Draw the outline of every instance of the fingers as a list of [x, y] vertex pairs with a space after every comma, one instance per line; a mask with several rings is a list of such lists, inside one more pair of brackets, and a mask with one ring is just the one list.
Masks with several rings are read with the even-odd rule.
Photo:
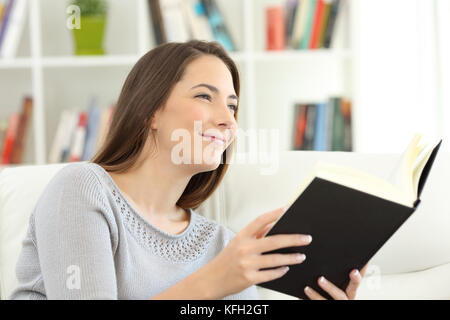
[[327, 300], [324, 297], [311, 288], [309, 287], [305, 287], [304, 291], [307, 296], [312, 300]]
[[263, 237], [275, 224], [275, 222], [273, 222], [269, 224], [256, 235], [256, 238], [259, 239]]
[[242, 233], [248, 236], [254, 237], [258, 234], [260, 234], [263, 229], [267, 226], [267, 224], [271, 223], [275, 221], [285, 212], [285, 208], [283, 207], [263, 214], [259, 216], [246, 226], [241, 232]]
[[357, 291], [358, 288], [362, 280], [362, 277], [360, 273], [355, 268], [350, 274], [350, 282], [346, 289], [346, 293], [349, 299], [354, 299], [356, 295]]
[[309, 235], [291, 234], [277, 234], [279, 235], [274, 235], [262, 238], [257, 241], [256, 240], [255, 249], [256, 252], [267, 252], [281, 248], [301, 246], [305, 246], [310, 244], [313, 238]]
[[368, 262], [361, 270], [360, 273], [361, 277], [364, 277], [366, 271], [369, 264]]
[[266, 270], [262, 271], [258, 271], [256, 278], [256, 284], [273, 280], [279, 278], [283, 276], [288, 272], [289, 268], [289, 267], [284, 266], [274, 269]]
[[330, 295], [333, 299], [338, 300], [348, 300], [347, 294], [339, 288], [322, 276], [318, 279], [318, 283], [320, 287]]
[[262, 255], [257, 258], [256, 261], [257, 264], [260, 269], [276, 267], [302, 263], [306, 258], [305, 254], [297, 253], [291, 254], [272, 254]]

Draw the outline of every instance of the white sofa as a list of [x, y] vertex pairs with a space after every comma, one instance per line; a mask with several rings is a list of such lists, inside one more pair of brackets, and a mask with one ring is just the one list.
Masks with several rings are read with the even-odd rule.
[[[368, 271], [358, 292], [357, 299], [450, 299], [450, 194], [447, 184], [450, 179], [450, 154], [439, 153], [421, 197], [422, 202], [419, 208], [414, 214], [382, 248], [371, 260]], [[367, 154], [336, 152], [289, 151], [280, 154], [279, 162], [275, 171], [267, 175], [269, 166], [273, 169], [274, 164], [232, 164], [223, 182], [214, 194], [196, 211], [210, 218], [215, 219], [238, 232], [258, 215], [286, 204], [302, 181], [313, 167], [318, 159], [356, 167], [386, 178], [399, 158], [398, 154]], [[21, 242], [27, 229], [29, 214], [49, 180], [66, 164], [29, 166], [0, 170], [0, 280], [1, 298], [5, 299], [17, 283], [14, 270], [21, 247]], [[294, 299], [292, 297], [259, 287], [259, 292], [262, 299]]]

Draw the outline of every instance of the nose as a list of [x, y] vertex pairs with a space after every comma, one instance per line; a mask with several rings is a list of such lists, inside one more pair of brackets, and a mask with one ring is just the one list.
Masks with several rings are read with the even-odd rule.
[[223, 131], [228, 142], [234, 134], [237, 129], [237, 122], [234, 116], [234, 115], [233, 111], [229, 108], [227, 103], [225, 103], [225, 107], [220, 107], [215, 115], [215, 127], [219, 128], [220, 131]]

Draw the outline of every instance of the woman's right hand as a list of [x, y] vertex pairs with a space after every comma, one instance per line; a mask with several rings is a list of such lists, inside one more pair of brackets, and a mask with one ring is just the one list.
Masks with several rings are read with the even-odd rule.
[[[209, 278], [216, 289], [215, 296], [219, 297], [223, 297], [240, 292], [252, 285], [269, 281], [283, 276], [288, 271], [285, 266], [289, 265], [302, 263], [305, 259], [304, 255], [300, 253], [290, 254], [281, 254], [277, 253], [267, 254], [262, 254], [276, 249], [288, 247], [306, 246], [310, 243], [312, 239], [310, 235], [292, 234], [286, 234], [274, 235], [263, 237], [265, 234], [285, 211], [287, 209], [283, 207], [266, 213], [259, 216], [238, 233], [220, 253], [207, 266]], [[277, 269], [265, 270], [259, 270], [266, 268], [276, 268]]]

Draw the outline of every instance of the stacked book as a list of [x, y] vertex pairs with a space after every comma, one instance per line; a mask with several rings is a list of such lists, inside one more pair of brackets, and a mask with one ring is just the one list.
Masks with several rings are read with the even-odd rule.
[[16, 56], [20, 40], [26, 21], [28, 9], [28, 0], [0, 0], [0, 58], [12, 58]]
[[168, 42], [184, 42], [193, 39], [219, 42], [226, 50], [231, 51], [236, 50], [234, 42], [225, 23], [224, 17], [220, 9], [215, 0], [148, 0], [153, 32], [156, 45]]
[[344, 0], [286, 0], [285, 4], [281, 5], [274, 5], [266, 7], [265, 15], [266, 19], [266, 50], [272, 50], [299, 49], [301, 50], [325, 48], [330, 48], [339, 28], [343, 24], [342, 8]]
[[311, 103], [297, 103], [294, 107], [294, 125], [292, 150], [336, 151], [352, 151], [352, 138], [351, 103], [348, 99], [341, 97], [330, 97], [327, 102]]
[[91, 159], [104, 141], [108, 131], [110, 122], [115, 109], [114, 104], [106, 108], [102, 108], [98, 106], [95, 98], [92, 98], [88, 110], [83, 110], [67, 109], [62, 111], [53, 143], [49, 155], [49, 163], [71, 162], [82, 161], [87, 161]]
[[22, 164], [23, 154], [25, 148], [28, 135], [28, 130], [31, 122], [33, 103], [33, 99], [29, 96], [25, 96], [23, 99], [21, 112], [14, 112], [9, 115], [8, 119], [0, 119], [0, 149], [1, 163], [2, 165], [17, 164]]

